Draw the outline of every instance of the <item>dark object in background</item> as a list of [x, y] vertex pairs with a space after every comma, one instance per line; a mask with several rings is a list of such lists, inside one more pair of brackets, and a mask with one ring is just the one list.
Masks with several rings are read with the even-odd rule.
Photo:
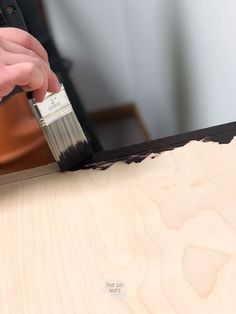
[[[129, 103], [125, 104], [121, 104], [114, 106], [111, 108], [105, 108], [105, 109], [89, 113], [89, 118], [93, 123], [95, 131], [101, 142], [105, 150], [114, 149], [118, 147], [124, 147], [136, 144], [137, 143], [145, 142], [150, 140], [150, 136], [140, 115], [135, 103]], [[109, 135], [112, 134], [112, 137]]]
[[[78, 119], [91, 147], [93, 152], [101, 151], [102, 149], [100, 144], [88, 119], [79, 97], [69, 77], [69, 64], [71, 63], [61, 57], [59, 53], [53, 40], [48, 27], [46, 21], [44, 14], [43, 7], [40, 1], [34, 0], [16, 0], [22, 12], [28, 30], [33, 36], [37, 38], [48, 52], [49, 60], [52, 69], [57, 75], [59, 79], [64, 85], [73, 108]], [[14, 5], [8, 4], [11, 1], [0, 0], [0, 5], [7, 5], [8, 18], [14, 18]], [[0, 19], [0, 26], [4, 26], [4, 20]]]

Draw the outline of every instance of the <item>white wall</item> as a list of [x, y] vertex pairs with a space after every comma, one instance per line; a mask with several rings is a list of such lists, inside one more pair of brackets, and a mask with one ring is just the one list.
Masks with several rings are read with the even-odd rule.
[[133, 100], [137, 103], [153, 138], [161, 137], [181, 131], [186, 131], [236, 120], [236, 0], [230, 0], [90, 0], [45, 0], [55, 38], [62, 55], [71, 59], [74, 63], [71, 75], [88, 110], [95, 110], [102, 107]]
[[185, 125], [186, 130], [193, 129], [198, 129], [203, 127], [215, 125], [236, 120], [236, 0], [180, 0], [178, 3], [179, 21], [182, 25], [182, 33], [183, 37], [186, 72], [187, 79], [185, 85], [188, 89], [188, 111], [189, 115]]

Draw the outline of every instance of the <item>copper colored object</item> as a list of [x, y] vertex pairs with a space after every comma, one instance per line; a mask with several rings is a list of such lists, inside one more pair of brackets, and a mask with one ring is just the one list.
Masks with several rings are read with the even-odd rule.
[[4, 174], [47, 164], [54, 161], [54, 159], [47, 144], [40, 127], [29, 106], [25, 92], [14, 96], [6, 102], [0, 105], [0, 174]]

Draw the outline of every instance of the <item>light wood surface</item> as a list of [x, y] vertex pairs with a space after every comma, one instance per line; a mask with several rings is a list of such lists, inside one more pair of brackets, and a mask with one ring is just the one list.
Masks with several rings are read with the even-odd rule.
[[221, 145], [214, 143], [191, 142], [187, 146], [164, 153], [154, 159], [150, 157], [141, 163], [128, 165], [119, 162], [105, 171], [88, 170], [62, 174], [57, 173], [17, 183], [0, 186], [0, 313], [7, 314], [166, 314], [236, 314], [236, 139], [231, 144]]
[[3, 175], [0, 175], [0, 186], [5, 185], [11, 183], [19, 182], [21, 183], [32, 178], [44, 176], [53, 173], [60, 171], [58, 166], [57, 163], [51, 163], [45, 165], [15, 172]]

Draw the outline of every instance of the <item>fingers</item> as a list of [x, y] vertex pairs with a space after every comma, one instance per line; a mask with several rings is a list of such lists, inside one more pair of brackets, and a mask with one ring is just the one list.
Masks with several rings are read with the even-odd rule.
[[22, 30], [15, 28], [0, 28], [0, 38], [2, 38], [6, 40], [24, 47], [32, 51], [41, 57], [44, 61], [48, 62], [48, 56], [46, 51], [43, 47], [38, 40], [28, 33]]
[[[1, 47], [2, 48], [7, 52], [14, 54], [22, 54], [41, 59], [41, 57], [33, 51], [20, 45], [13, 42], [8, 41], [6, 40], [0, 39], [0, 43]], [[45, 59], [42, 59], [46, 62], [48, 62], [44, 60]]]
[[47, 63], [43, 60], [37, 57], [28, 55], [26, 54], [14, 53], [6, 52], [1, 55], [1, 62], [2, 62], [6, 65], [11, 65], [19, 63], [31, 63], [33, 64], [43, 71], [46, 72], [47, 75], [52, 72], [48, 63]]
[[61, 84], [60, 84], [56, 75], [51, 71], [50, 72], [48, 78], [48, 92], [59, 92], [61, 88]]
[[[32, 65], [33, 68], [37, 68], [38, 71], [40, 71], [42, 76], [43, 76], [43, 80], [42, 84], [34, 94], [37, 101], [39, 102], [43, 101], [45, 95], [47, 91], [53, 92], [57, 92], [60, 90], [60, 86], [57, 78], [50, 68], [48, 63], [47, 63], [41, 59], [27, 55], [11, 53], [7, 52], [7, 53], [2, 54], [1, 59], [4, 63], [4, 64], [9, 66], [12, 65], [24, 63], [28, 63]], [[35, 75], [35, 71], [32, 71], [32, 75]], [[31, 85], [29, 81], [27, 88]]]
[[[38, 41], [28, 33], [18, 29], [12, 28], [0, 28], [0, 97], [7, 95], [14, 87], [15, 85], [19, 85], [26, 91], [34, 91], [34, 96], [37, 102], [42, 102], [47, 91], [52, 92], [59, 92], [60, 88], [59, 82], [56, 76], [50, 68], [48, 61], [47, 53]], [[20, 84], [20, 79], [19, 75], [22, 75], [22, 79]], [[11, 72], [14, 70], [16, 71], [15, 75]], [[38, 78], [34, 77], [38, 74]]]
[[44, 78], [45, 80], [43, 73], [39, 69], [39, 68], [35, 66], [31, 63], [18, 63], [20, 64], [16, 64], [8, 66], [3, 66], [0, 68], [1, 72], [0, 89], [0, 98], [5, 96], [9, 94], [13, 89], [16, 85], [23, 86], [27, 86], [31, 90], [37, 90], [41, 88], [44, 84]]

